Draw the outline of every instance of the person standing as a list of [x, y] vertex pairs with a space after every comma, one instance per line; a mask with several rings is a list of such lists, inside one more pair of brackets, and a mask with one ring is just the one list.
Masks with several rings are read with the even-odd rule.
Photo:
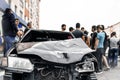
[[109, 58], [108, 59], [111, 66], [112, 67], [118, 66], [117, 65], [118, 60], [117, 62], [118, 56], [118, 47], [117, 43], [119, 40], [116, 36], [116, 32], [112, 32], [111, 34], [110, 43], [110, 53], [108, 54], [111, 54]]
[[10, 8], [6, 8], [6, 9], [3, 16], [2, 17], [2, 27], [3, 31], [4, 45], [4, 56], [7, 56], [6, 53], [13, 45], [14, 44], [16, 35], [20, 36], [20, 33], [17, 28], [14, 21], [15, 21], [15, 18], [13, 14], [11, 9]]
[[20, 40], [23, 34], [23, 32], [22, 28], [19, 28], [19, 24], [20, 22], [18, 18], [15, 19], [15, 24], [18, 29], [19, 33], [20, 31], [20, 36], [16, 35], [15, 39], [17, 43], [19, 40]]
[[120, 38], [118, 42], [117, 41], [118, 49], [118, 56], [120, 56]]
[[61, 30], [64, 32], [66, 29], [66, 24], [62, 24], [61, 26]]
[[24, 35], [29, 29], [32, 29], [32, 22], [28, 22], [27, 25], [27, 26], [24, 31]]
[[109, 64], [108, 63], [107, 59], [105, 55], [105, 52], [108, 46], [108, 42], [107, 44], [108, 38], [107, 34], [104, 30], [104, 25], [101, 25], [102, 29], [103, 33], [104, 31], [105, 36], [104, 43], [103, 42], [104, 50], [104, 54], [103, 52], [102, 58], [103, 62], [106, 67], [105, 71], [109, 70], [110, 68]]
[[22, 26], [22, 24], [20, 24], [20, 22], [18, 18], [15, 19], [15, 24], [18, 29], [18, 30], [23, 32], [24, 30]]
[[[104, 25], [101, 25], [102, 26], [102, 30], [105, 33], [105, 39], [104, 39], [104, 53], [105, 53], [106, 50], [108, 46], [108, 36], [107, 36], [107, 33], [104, 30], [105, 28], [104, 28]], [[106, 55], [104, 54], [104, 55]]]
[[69, 27], [69, 32], [73, 33], [72, 32], [74, 31], [74, 28], [73, 27]]
[[[96, 40], [97, 36], [97, 26], [95, 25], [93, 25], [91, 29], [92, 33], [89, 35], [91, 36], [90, 41], [90, 48], [93, 50], [95, 50], [95, 45]], [[92, 52], [93, 55], [97, 58], [97, 54], [96, 51]], [[97, 69], [96, 72], [98, 71], [98, 67], [95, 68]], [[96, 63], [95, 66], [97, 66]]]
[[27, 27], [28, 29], [32, 29], [32, 22], [28, 22]]
[[85, 29], [83, 26], [81, 29], [81, 30], [84, 34]]
[[85, 30], [84, 33], [85, 38], [84, 42], [86, 43], [89, 48], [90, 46], [90, 37], [88, 35], [89, 32]]
[[96, 53], [96, 57], [98, 61], [98, 72], [102, 72], [103, 69], [102, 64], [102, 55], [104, 52], [104, 44], [105, 34], [102, 30], [102, 29], [101, 25], [98, 25], [97, 28], [97, 33], [98, 31], [96, 40], [95, 45]]
[[91, 36], [90, 45], [92, 50], [93, 49], [94, 51], [95, 47], [95, 44], [97, 36], [97, 27], [94, 25], [93, 24], [91, 31], [92, 31]]
[[76, 38], [83, 38], [81, 39], [86, 40], [84, 38], [84, 34], [80, 29], [80, 23], [76, 23], [76, 31], [75, 29], [72, 33], [75, 37]]

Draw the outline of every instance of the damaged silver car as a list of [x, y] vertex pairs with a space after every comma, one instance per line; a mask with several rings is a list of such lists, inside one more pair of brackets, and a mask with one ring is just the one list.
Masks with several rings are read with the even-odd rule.
[[86, 45], [82, 39], [78, 38], [76, 39], [71, 33], [67, 32], [56, 31], [48, 30], [29, 30], [18, 43], [14, 44], [16, 45], [12, 47], [7, 54], [7, 57], [2, 58], [1, 63], [1, 68], [5, 70], [5, 79], [8, 80], [97, 80], [97, 79], [94, 73], [95, 73], [97, 65], [97, 61], [93, 54], [92, 55], [93, 50], [92, 50]]

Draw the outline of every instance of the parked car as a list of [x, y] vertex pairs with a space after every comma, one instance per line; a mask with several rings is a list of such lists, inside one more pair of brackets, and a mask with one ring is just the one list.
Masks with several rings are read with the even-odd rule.
[[1, 65], [0, 67], [5, 70], [5, 79], [8, 80], [97, 80], [97, 79], [94, 73], [96, 69], [97, 62], [96, 58], [92, 54], [93, 50], [92, 50], [86, 45], [82, 39], [78, 38], [74, 38], [74, 37], [71, 33], [67, 32], [56, 31], [50, 30], [29, 30], [18, 43], [17, 43], [8, 51], [7, 55], [8, 56], [1, 59]]

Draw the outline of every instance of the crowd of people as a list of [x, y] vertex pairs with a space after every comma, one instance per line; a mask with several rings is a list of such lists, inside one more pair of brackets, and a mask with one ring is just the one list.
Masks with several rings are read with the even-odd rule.
[[[117, 38], [116, 33], [117, 32], [112, 32], [109, 38], [109, 36], [108, 36], [104, 30], [104, 25], [94, 25], [91, 27], [91, 31], [92, 31], [91, 35], [89, 37], [88, 34], [89, 32], [83, 27], [81, 27], [80, 23], [76, 23], [75, 30], [73, 27], [69, 27], [70, 34], [71, 32], [75, 37], [76, 38], [81, 38], [88, 46], [89, 47], [94, 50], [95, 50], [97, 51], [93, 53], [96, 58], [98, 62], [98, 68], [97, 72], [102, 72], [104, 70], [110, 70], [111, 67], [116, 67], [118, 62], [117, 63], [118, 56], [120, 53], [120, 39]], [[9, 8], [8, 7], [5, 11], [5, 12], [2, 19], [3, 38], [4, 40], [4, 56], [7, 56], [6, 53], [14, 44], [15, 42], [19, 41], [19, 40], [28, 30], [32, 28], [32, 22], [28, 22], [26, 29], [24, 31], [20, 26], [19, 28], [19, 23], [20, 23], [19, 19], [15, 18], [15, 16], [13, 14], [11, 9]], [[64, 32], [66, 29], [66, 24], [62, 24], [61, 27], [62, 31]], [[106, 56], [106, 52], [109, 47], [108, 54], [107, 58]], [[2, 41], [0, 37], [0, 42]], [[105, 68], [102, 67], [105, 66]]]
[[2, 18], [2, 29], [3, 35], [2, 33], [2, 38], [0, 36], [0, 43], [2, 43], [2, 40], [1, 39], [3, 38], [4, 43], [3, 41], [4, 44], [3, 45], [4, 49], [3, 47], [4, 51], [3, 49], [4, 56], [7, 56], [7, 54], [6, 54], [13, 45], [20, 40], [23, 35], [30, 29], [32, 28], [32, 23], [30, 22], [28, 22], [27, 26], [24, 30], [21, 26], [20, 28], [20, 22], [18, 18], [15, 18], [15, 17], [11, 9], [10, 8], [6, 8], [6, 10], [5, 10], [3, 15]]
[[[98, 62], [98, 66], [97, 73], [101, 73], [103, 70], [107, 71], [111, 69], [109, 68], [113, 68], [117, 66], [118, 61], [118, 57], [120, 53], [120, 40], [118, 37], [117, 39], [116, 32], [112, 32], [110, 36], [108, 35], [107, 34], [104, 30], [104, 28], [105, 30], [104, 25], [93, 25], [91, 28], [92, 33], [91, 33], [89, 37], [88, 34], [89, 32], [83, 27], [80, 28], [80, 23], [76, 23], [76, 29], [72, 28], [74, 27], [69, 27], [69, 32], [71, 32], [75, 37], [76, 38], [81, 38], [88, 46], [89, 47], [94, 50], [96, 51], [94, 52], [93, 53], [93, 54], [96, 58]], [[64, 31], [66, 30], [66, 24], [62, 24], [61, 28], [63, 32]], [[108, 54], [108, 55], [106, 54], [107, 52]]]

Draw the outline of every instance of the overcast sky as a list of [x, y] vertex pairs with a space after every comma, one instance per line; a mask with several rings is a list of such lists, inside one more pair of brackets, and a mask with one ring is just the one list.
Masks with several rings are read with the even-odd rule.
[[67, 30], [68, 32], [68, 28], [71, 26], [75, 28], [75, 25], [78, 21], [81, 25], [81, 27], [85, 27], [86, 30], [90, 30], [90, 27], [93, 25], [104, 24], [106, 27], [114, 24], [118, 22], [120, 22], [120, 0], [41, 0], [40, 7], [40, 29], [48, 29], [57, 30], [61, 30], [61, 24], [63, 24], [63, 23], [67, 25]]

